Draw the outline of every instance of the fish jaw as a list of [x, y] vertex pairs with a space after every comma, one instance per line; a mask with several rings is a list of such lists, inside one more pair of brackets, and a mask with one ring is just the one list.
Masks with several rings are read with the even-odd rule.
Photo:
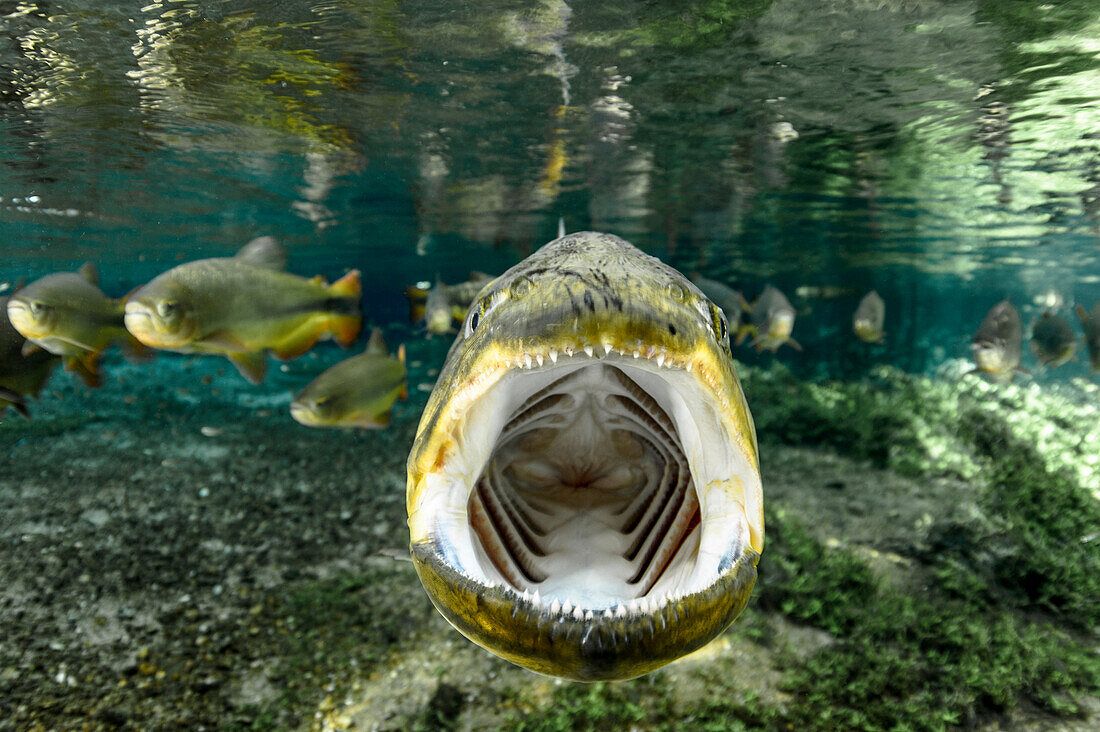
[[53, 333], [56, 319], [50, 309], [40, 309], [36, 312], [31, 302], [16, 295], [10, 298], [7, 304], [7, 316], [13, 327], [25, 338], [29, 340], [34, 340], [47, 338]]
[[180, 318], [177, 322], [169, 324], [159, 315], [155, 304], [145, 300], [132, 299], [125, 304], [124, 322], [127, 330], [140, 342], [149, 347], [165, 349], [183, 348], [193, 341], [193, 322], [187, 317]]
[[[502, 312], [494, 325], [486, 313], [480, 336], [469, 332], [472, 320], [526, 272], [539, 273], [538, 261], [502, 276], [472, 309], [427, 406], [408, 465], [408, 507], [412, 553], [417, 571], [434, 604], [455, 628], [482, 647], [533, 671], [580, 680], [625, 679], [646, 673], [706, 644], [732, 622], [749, 598], [763, 541], [762, 499], [753, 426], [728, 353], [726, 323], [716, 332], [689, 312], [717, 309], [678, 273], [660, 265], [657, 290], [645, 288], [653, 281], [627, 280], [648, 309], [643, 320], [631, 301], [590, 306], [591, 282], [537, 280], [524, 289], [552, 286], [573, 297], [575, 309], [535, 324]], [[503, 332], [518, 327], [525, 331], [512, 338]], [[547, 312], [534, 297], [532, 312]]]

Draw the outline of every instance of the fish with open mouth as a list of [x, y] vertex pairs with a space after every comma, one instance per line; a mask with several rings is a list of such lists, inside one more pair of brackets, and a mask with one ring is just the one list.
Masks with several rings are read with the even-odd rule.
[[494, 281], [472, 305], [427, 404], [408, 461], [407, 499], [412, 555], [419, 576], [437, 609], [462, 634], [495, 654], [534, 671], [578, 680], [623, 679], [645, 674], [708, 643], [739, 615], [749, 598], [764, 537], [761, 484], [753, 422], [735, 372], [724, 313], [682, 274], [613, 235], [582, 231], [552, 241]]

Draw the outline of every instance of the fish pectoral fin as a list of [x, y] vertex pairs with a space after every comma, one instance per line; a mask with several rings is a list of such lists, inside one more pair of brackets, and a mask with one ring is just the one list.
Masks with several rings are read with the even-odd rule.
[[156, 350], [146, 345], [132, 335], [128, 335], [122, 342], [122, 349], [125, 357], [132, 362], [141, 362], [148, 361], [154, 358], [156, 354]]
[[79, 356], [64, 356], [66, 370], [77, 375], [89, 388], [99, 388], [102, 384], [102, 374], [99, 367], [101, 352], [91, 351]]
[[24, 357], [28, 357], [39, 351], [44, 349], [33, 341], [27, 340], [24, 343], [21, 349], [21, 355]]
[[[0, 387], [0, 399], [9, 402], [10, 406], [25, 419], [30, 419], [30, 414], [24, 397], [18, 393], [4, 387]], [[0, 405], [0, 412], [1, 414], [5, 405]]]
[[267, 359], [264, 350], [250, 352], [226, 353], [227, 357], [240, 373], [245, 378], [252, 384], [259, 384], [264, 380], [267, 368]]
[[799, 352], [803, 351], [802, 347], [794, 338], [789, 338], [784, 342]]

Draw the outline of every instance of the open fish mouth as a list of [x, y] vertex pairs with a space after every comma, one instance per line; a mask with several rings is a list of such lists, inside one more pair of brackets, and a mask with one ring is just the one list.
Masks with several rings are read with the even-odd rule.
[[[430, 402], [410, 460], [409, 515], [414, 562], [435, 606], [463, 634], [499, 655], [534, 671], [584, 680], [626, 678], [646, 673], [705, 644], [732, 622], [749, 598], [763, 536], [760, 487], [752, 425], [728, 358], [723, 358], [717, 334], [701, 345], [696, 339], [710, 330], [673, 309], [669, 319], [635, 320], [629, 303], [602, 313], [595, 306], [564, 329], [545, 324], [545, 338], [504, 338], [510, 319], [480, 342], [469, 338], [467, 358], [440, 377], [458, 376]], [[712, 305], [677, 282], [681, 295]]]

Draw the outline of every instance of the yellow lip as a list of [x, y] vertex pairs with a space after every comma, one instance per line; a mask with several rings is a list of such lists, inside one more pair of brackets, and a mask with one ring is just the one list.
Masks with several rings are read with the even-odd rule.
[[50, 333], [50, 328], [44, 328], [38, 323], [29, 307], [25, 302], [12, 298], [7, 305], [7, 316], [13, 327], [25, 338], [34, 339], [47, 337]]

